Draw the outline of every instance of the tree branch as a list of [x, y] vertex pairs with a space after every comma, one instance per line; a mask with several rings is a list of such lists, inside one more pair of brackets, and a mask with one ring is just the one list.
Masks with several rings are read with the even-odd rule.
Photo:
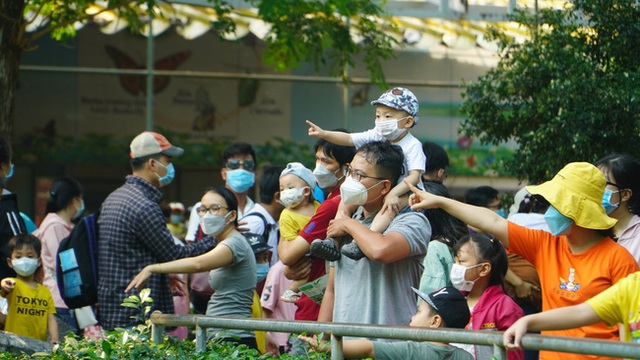
[[98, 15], [108, 11], [115, 11], [121, 8], [125, 7], [129, 5], [127, 2], [123, 2], [111, 8], [105, 8], [94, 14], [90, 15], [85, 13], [85, 14], [74, 19], [70, 19], [59, 24], [55, 26], [49, 26], [41, 30], [36, 32], [32, 35], [27, 38], [26, 43], [30, 43], [41, 38], [57, 29], [65, 27], [79, 21], [81, 22], [88, 19], [91, 19]]

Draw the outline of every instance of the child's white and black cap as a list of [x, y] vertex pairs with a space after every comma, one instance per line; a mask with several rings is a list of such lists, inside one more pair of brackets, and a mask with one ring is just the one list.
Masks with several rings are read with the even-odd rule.
[[414, 122], [417, 123], [418, 119], [419, 103], [417, 97], [408, 89], [400, 87], [395, 87], [384, 92], [378, 99], [371, 102], [371, 105], [383, 105], [394, 109], [407, 111], [406, 112], [414, 118]]
[[316, 185], [316, 178], [312, 171], [304, 166], [304, 165], [298, 162], [292, 162], [287, 164], [286, 168], [281, 172], [280, 178], [288, 174], [293, 174], [297, 176], [303, 180], [313, 190]]
[[254, 255], [257, 255], [265, 251], [273, 249], [270, 245], [268, 245], [263, 236], [257, 234], [249, 233], [244, 233], [245, 237], [249, 243], [253, 251]]
[[463, 296], [459, 290], [452, 286], [446, 286], [427, 294], [413, 287], [411, 288], [417, 295], [434, 309], [442, 318], [446, 326], [452, 328], [464, 328], [469, 323], [470, 317], [470, 312], [466, 298]]

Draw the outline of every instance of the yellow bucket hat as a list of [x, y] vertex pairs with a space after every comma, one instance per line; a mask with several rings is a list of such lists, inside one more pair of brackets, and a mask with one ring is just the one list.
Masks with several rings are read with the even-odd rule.
[[536, 186], [527, 186], [526, 190], [530, 193], [542, 196], [563, 215], [573, 220], [577, 226], [589, 229], [600, 230], [608, 229], [614, 226], [617, 221], [607, 215], [602, 204], [606, 179], [602, 172], [593, 165], [586, 162], [574, 162], [568, 164], [555, 175], [553, 179]]

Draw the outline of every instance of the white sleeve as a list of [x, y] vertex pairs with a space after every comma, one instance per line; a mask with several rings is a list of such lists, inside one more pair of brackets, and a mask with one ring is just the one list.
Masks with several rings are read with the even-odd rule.
[[358, 149], [367, 143], [375, 141], [386, 141], [386, 138], [378, 134], [375, 129], [371, 129], [364, 132], [352, 133], [350, 136], [355, 148]]
[[197, 211], [198, 207], [202, 204], [201, 203], [200, 201], [193, 206], [191, 211], [190, 214], [187, 232], [185, 238], [186, 241], [195, 241], [197, 230], [199, 225], [199, 221], [200, 219], [198, 213], [197, 215]]
[[243, 216], [239, 221], [245, 221], [248, 223], [244, 227], [248, 228], [248, 232], [256, 234], [261, 234], [265, 233], [264, 222], [259, 215], [255, 215], [255, 213], [248, 213]]
[[413, 170], [418, 170], [422, 173], [424, 173], [426, 164], [426, 156], [422, 149], [421, 143], [417, 140], [406, 145], [409, 145], [406, 150], [402, 149], [407, 152], [405, 154], [406, 159], [405, 159], [408, 166], [406, 170], [407, 172]]

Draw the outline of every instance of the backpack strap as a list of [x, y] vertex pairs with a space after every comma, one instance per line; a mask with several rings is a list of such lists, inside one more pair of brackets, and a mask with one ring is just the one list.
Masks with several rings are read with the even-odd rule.
[[268, 224], [268, 223], [265, 217], [262, 213], [258, 212], [255, 212], [247, 214], [240, 220], [243, 220], [248, 217], [251, 216], [256, 216], [260, 218], [263, 222], [264, 228], [262, 235], [264, 237], [265, 241], [268, 241], [272, 226]]

